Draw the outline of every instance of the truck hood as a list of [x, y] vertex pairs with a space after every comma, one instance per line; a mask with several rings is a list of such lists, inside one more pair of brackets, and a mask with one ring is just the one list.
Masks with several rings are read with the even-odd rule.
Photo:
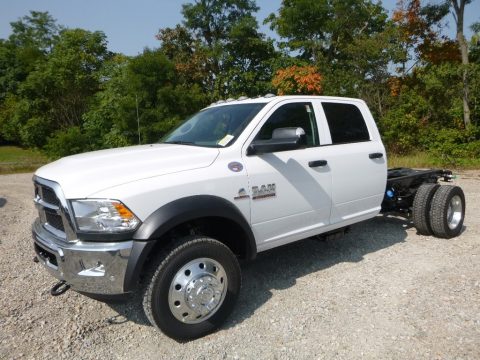
[[42, 178], [54, 181], [60, 184], [66, 198], [83, 198], [102, 190], [115, 186], [142, 179], [206, 167], [210, 166], [219, 154], [219, 150], [215, 148], [207, 148], [185, 145], [163, 144], [152, 144], [96, 151], [66, 157], [46, 165], [38, 169], [34, 175]]

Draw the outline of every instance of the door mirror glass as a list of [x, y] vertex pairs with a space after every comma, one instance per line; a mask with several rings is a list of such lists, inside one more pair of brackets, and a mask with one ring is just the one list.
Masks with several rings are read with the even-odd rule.
[[272, 135], [272, 139], [278, 139], [276, 140], [284, 139], [288, 139], [304, 137], [306, 136], [306, 134], [303, 128], [299, 127], [287, 127], [283, 128], [278, 128], [273, 130]]

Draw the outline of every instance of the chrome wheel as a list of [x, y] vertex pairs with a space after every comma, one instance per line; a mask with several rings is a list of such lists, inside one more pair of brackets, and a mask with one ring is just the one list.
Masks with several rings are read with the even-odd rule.
[[441, 238], [449, 239], [458, 236], [462, 232], [465, 213], [465, 196], [463, 191], [459, 186], [443, 185], [438, 188], [433, 198], [430, 213], [430, 224], [434, 235]]
[[448, 227], [453, 230], [453, 229], [457, 228], [463, 216], [462, 211], [463, 213], [463, 208], [461, 196], [456, 195], [452, 197], [448, 206], [447, 215], [447, 219]]
[[187, 324], [193, 324], [201, 322], [211, 317], [221, 306], [225, 298], [228, 282], [226, 273], [220, 263], [210, 258], [200, 258], [191, 261], [182, 267], [174, 276], [169, 288], [168, 303], [171, 311], [175, 318]]
[[160, 253], [150, 266], [150, 273], [146, 273], [144, 285], [143, 306], [147, 317], [152, 324], [167, 335], [176, 340], [185, 340], [194, 339], [210, 333], [222, 325], [233, 309], [241, 287], [241, 270], [236, 255], [224, 244], [217, 240], [200, 235], [189, 235], [175, 240], [171, 247]]

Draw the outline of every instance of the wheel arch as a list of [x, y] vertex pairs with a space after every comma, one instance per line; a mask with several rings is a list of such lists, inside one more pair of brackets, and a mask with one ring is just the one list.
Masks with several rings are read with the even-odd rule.
[[[177, 231], [186, 231], [190, 228], [193, 232], [193, 226], [205, 227], [200, 230], [205, 235], [222, 237], [218, 239], [226, 245], [241, 258], [252, 260], [256, 257], [257, 249], [254, 235], [249, 224], [243, 215], [235, 205], [220, 197], [209, 195], [197, 195], [176, 200], [161, 207], [152, 213], [142, 224], [133, 236], [134, 244], [127, 267], [124, 283], [124, 288], [126, 292], [133, 290], [137, 283], [149, 256], [160, 250], [169, 243], [169, 235], [173, 235]], [[234, 234], [230, 240], [223, 236], [227, 230]]]

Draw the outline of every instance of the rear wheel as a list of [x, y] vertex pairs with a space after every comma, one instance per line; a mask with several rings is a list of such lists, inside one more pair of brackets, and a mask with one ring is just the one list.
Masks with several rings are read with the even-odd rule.
[[413, 208], [412, 217], [414, 225], [420, 235], [432, 235], [432, 231], [430, 221], [430, 212], [432, 199], [440, 184], [422, 184], [417, 190], [414, 199], [413, 204]]
[[190, 236], [182, 239], [170, 250], [164, 253], [158, 260], [149, 279], [144, 295], [143, 303], [145, 312], [151, 323], [167, 335], [178, 340], [186, 340], [201, 337], [213, 331], [221, 325], [232, 311], [240, 289], [241, 281], [240, 268], [237, 259], [228, 247], [216, 240], [209, 238], [197, 236]]
[[451, 238], [460, 234], [463, 225], [465, 213], [465, 198], [463, 190], [457, 186], [446, 185], [439, 187], [433, 198], [430, 213], [430, 221], [432, 230], [435, 236], [443, 238]]

